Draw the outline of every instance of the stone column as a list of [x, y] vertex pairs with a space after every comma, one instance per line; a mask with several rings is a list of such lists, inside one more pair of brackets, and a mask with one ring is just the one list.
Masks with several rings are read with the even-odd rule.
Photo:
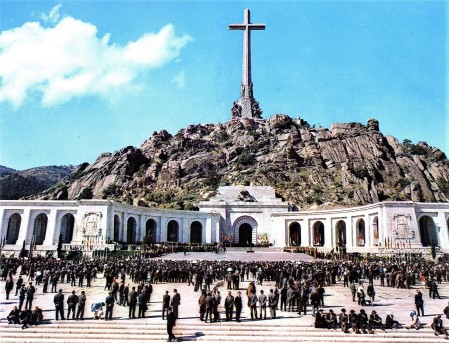
[[330, 248], [334, 247], [335, 241], [334, 237], [333, 232], [334, 231], [332, 227], [332, 221], [330, 218], [326, 218], [326, 219], [322, 221], [324, 226], [324, 234], [325, 236], [324, 247], [329, 248]]
[[438, 222], [439, 230], [440, 248], [444, 249], [446, 247], [446, 251], [449, 246], [449, 229], [447, 226], [447, 221], [445, 217], [445, 214], [443, 210], [439, 210], [438, 213]]
[[58, 234], [56, 226], [57, 225], [56, 220], [56, 209], [52, 208], [49, 214], [47, 214], [48, 218], [47, 226], [44, 241], [42, 245], [44, 246], [48, 246], [56, 244], [54, 240], [55, 240], [55, 234]]

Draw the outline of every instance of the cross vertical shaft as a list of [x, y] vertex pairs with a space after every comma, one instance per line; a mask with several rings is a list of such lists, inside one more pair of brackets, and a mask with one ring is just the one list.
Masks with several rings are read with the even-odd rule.
[[[265, 24], [252, 24], [250, 21], [250, 9], [244, 9], [244, 22], [240, 24], [229, 24], [229, 30], [243, 30], [243, 55], [242, 72], [241, 97], [237, 103], [240, 107], [238, 114], [237, 111], [235, 102], [232, 112], [233, 110], [233, 116], [250, 117], [250, 118], [259, 117], [262, 112], [258, 107], [258, 103], [254, 101], [253, 94], [253, 89], [251, 70], [251, 30], [265, 30]], [[256, 114], [252, 109], [256, 103]]]

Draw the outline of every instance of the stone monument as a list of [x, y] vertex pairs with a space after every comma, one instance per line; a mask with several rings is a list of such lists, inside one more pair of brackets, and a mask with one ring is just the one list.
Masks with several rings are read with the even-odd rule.
[[251, 74], [251, 30], [265, 30], [265, 24], [254, 24], [250, 23], [250, 9], [244, 9], [244, 22], [240, 24], [229, 24], [229, 30], [243, 30], [243, 53], [242, 76], [240, 99], [234, 102], [234, 104], [231, 110], [233, 118], [248, 118], [252, 119], [257, 118], [261, 118], [262, 111], [260, 108], [258, 103], [253, 96], [253, 86]]

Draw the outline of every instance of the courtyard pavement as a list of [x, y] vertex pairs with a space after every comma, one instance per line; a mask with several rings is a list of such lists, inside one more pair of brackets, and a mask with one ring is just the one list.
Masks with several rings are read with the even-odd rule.
[[[179, 309], [179, 320], [182, 324], [195, 325], [199, 324], [198, 313], [198, 299], [201, 292], [194, 292], [193, 286], [177, 283], [162, 283], [153, 285], [153, 292], [149, 308], [144, 319], [135, 319], [131, 321], [146, 323], [163, 323], [161, 316], [162, 297], [167, 289], [173, 295], [173, 288], [177, 289], [181, 296], [181, 305]], [[285, 253], [271, 249], [257, 249], [252, 253], [247, 253], [245, 249], [237, 250], [224, 253], [189, 253], [185, 255], [181, 253], [168, 254], [160, 259], [181, 260], [226, 260], [249, 261], [314, 261], [309, 255]], [[380, 287], [380, 280], [375, 280], [376, 300], [373, 306], [364, 307], [369, 315], [374, 308], [384, 320], [387, 311], [392, 311], [399, 322], [406, 324], [410, 321], [409, 312], [414, 309], [414, 296], [418, 287], [413, 287], [409, 290], [384, 287]], [[350, 290], [341, 281], [334, 285], [325, 288], [324, 307], [326, 312], [331, 308], [338, 313], [343, 306], [348, 311], [352, 309], [359, 313], [360, 306], [353, 302]], [[69, 283], [58, 283], [57, 289], [61, 288], [65, 295], [65, 301], [72, 290], [75, 290], [77, 295], [84, 289], [87, 297], [85, 316], [86, 320], [91, 320], [93, 315], [90, 311], [90, 304], [105, 301], [108, 292], [104, 290], [105, 282], [102, 274], [98, 274], [97, 280], [92, 282], [92, 287], [88, 288], [71, 287]], [[441, 313], [449, 300], [449, 283], [443, 282], [438, 289], [442, 299], [430, 299], [427, 290], [423, 288], [425, 315], [421, 320], [422, 324], [429, 328], [434, 314]], [[286, 312], [278, 311], [278, 318], [274, 320], [254, 320], [251, 325], [269, 325], [275, 327], [295, 323], [299, 325], [312, 325], [314, 320], [308, 307], [307, 315], [299, 315], [295, 312]], [[42, 294], [42, 285], [37, 287], [33, 308], [36, 304], [43, 309], [45, 319], [53, 321], [55, 317], [53, 301], [54, 293]], [[5, 300], [4, 281], [0, 281], [0, 320], [4, 320], [14, 305], [18, 305], [18, 297], [11, 292], [10, 300]], [[242, 322], [246, 324], [250, 321], [245, 292], [249, 282], [255, 280], [246, 280], [240, 284], [240, 290], [244, 299], [244, 306], [242, 314]], [[113, 320], [128, 320], [128, 307], [114, 305]], [[226, 285], [224, 284], [218, 287], [222, 297], [222, 303], [220, 307], [221, 317], [225, 319], [223, 305], [224, 299], [227, 294]], [[263, 288], [265, 294], [269, 293], [270, 288], [274, 288], [274, 282], [264, 282], [263, 285], [257, 285], [257, 295]], [[445, 327], [449, 326], [449, 321], [443, 316]], [[131, 280], [127, 277], [126, 282], [133, 286]], [[67, 306], [65, 302], [65, 316], [67, 312]], [[232, 294], [236, 295], [237, 291], [233, 289]], [[213, 323], [209, 325], [220, 325], [220, 323]], [[27, 282], [27, 276], [23, 279]]]

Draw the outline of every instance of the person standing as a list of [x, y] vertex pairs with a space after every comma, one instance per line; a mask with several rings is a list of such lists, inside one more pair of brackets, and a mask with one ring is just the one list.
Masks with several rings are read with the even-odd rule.
[[267, 296], [265, 295], [263, 290], [260, 290], [259, 300], [258, 298], [260, 309], [259, 318], [262, 319], [262, 311], [264, 314], [264, 319], [266, 319], [266, 312], [267, 300]]
[[139, 308], [138, 314], [138, 318], [145, 318], [146, 306], [147, 308], [146, 301], [146, 297], [145, 292], [143, 289], [139, 295], [138, 294], [137, 300]]
[[32, 309], [32, 305], [34, 294], [36, 291], [35, 287], [33, 285], [31, 281], [26, 291], [26, 299], [25, 308], [27, 308], [30, 312]]
[[78, 297], [75, 293], [75, 290], [73, 290], [71, 295], [69, 296], [67, 300], [68, 308], [67, 316], [67, 320], [70, 319], [70, 315], [72, 312], [72, 319], [75, 319], [75, 312], [76, 306], [78, 302]]
[[18, 306], [19, 311], [21, 311], [26, 295], [26, 290], [25, 285], [23, 282], [19, 291], [19, 308]]
[[60, 289], [58, 293], [54, 296], [55, 312], [55, 319], [58, 320], [59, 320], [59, 315], [61, 318], [61, 320], [64, 320], [64, 294], [62, 293], [62, 289]]
[[205, 321], [207, 324], [207, 320], [209, 316], [210, 324], [212, 321], [212, 316], [214, 305], [214, 299], [211, 292], [208, 292], [205, 301], [205, 312], [206, 310], [205, 317]]
[[415, 303], [416, 309], [418, 316], [424, 316], [424, 305], [423, 296], [419, 289], [415, 295]]
[[171, 298], [169, 294], [169, 291], [167, 291], [166, 291], [164, 296], [163, 294], [162, 305], [162, 319], [165, 320], [165, 316], [166, 312], [168, 315], [168, 309], [170, 306], [170, 300]]
[[270, 293], [268, 296], [268, 304], [270, 311], [270, 317], [271, 319], [275, 319], [276, 317], [277, 297], [274, 293], [273, 289], [270, 289]]
[[6, 300], [9, 300], [9, 295], [12, 290], [14, 287], [14, 283], [12, 279], [13, 278], [8, 278], [8, 279], [5, 284], [5, 290], [6, 296]]
[[168, 341], [176, 340], [176, 338], [173, 334], [173, 327], [175, 326], [176, 322], [176, 318], [174, 312], [173, 312], [171, 307], [169, 306], [167, 309], [167, 332], [169, 336], [168, 339]]
[[51, 277], [51, 285], [52, 283], [51, 291], [52, 293], [56, 293], [58, 278], [59, 280], [59, 276], [57, 272], [54, 272]]
[[231, 291], [228, 291], [228, 295], [225, 299], [224, 307], [225, 305], [226, 320], [228, 321], [232, 321], [234, 305], [234, 298], [231, 293]]
[[16, 287], [15, 296], [17, 296], [19, 291], [20, 290], [23, 283], [23, 279], [21, 275], [19, 275], [19, 277], [17, 281], [16, 282]]
[[84, 318], [84, 311], [86, 300], [85, 291], [81, 291], [80, 297], [79, 295], [78, 298], [78, 306], [76, 316], [76, 320], [80, 319], [81, 320], [85, 319]]
[[177, 289], [175, 289], [173, 290], [174, 294], [171, 300], [171, 304], [173, 309], [174, 314], [176, 319], [178, 319], [178, 309], [181, 303], [181, 297], [179, 293], [178, 294]]
[[105, 317], [105, 321], [110, 320], [112, 320], [113, 310], [115, 299], [112, 292], [109, 292], [109, 293], [105, 300], [106, 308]]
[[251, 320], [254, 320], [254, 316], [257, 320], [257, 296], [253, 293], [249, 293], [248, 296], [248, 307], [250, 308]]
[[128, 295], [129, 301], [129, 319], [133, 318], [134, 319], [136, 318], [135, 313], [136, 308], [137, 304], [137, 291], [136, 293], [135, 288], [133, 285], [131, 292], [129, 292], [129, 297]]
[[205, 309], [206, 291], [207, 290], [203, 289], [201, 294], [198, 300], [199, 309], [200, 317], [200, 321], [204, 321]]
[[238, 290], [237, 295], [234, 299], [234, 304], [236, 311], [236, 322], [240, 322], [240, 317], [243, 305], [242, 301], [241, 292], [239, 291]]
[[221, 301], [221, 297], [220, 293], [217, 288], [214, 288], [213, 296], [214, 300], [213, 307], [214, 321], [220, 321], [220, 315], [218, 309], [219, 304], [220, 306]]

